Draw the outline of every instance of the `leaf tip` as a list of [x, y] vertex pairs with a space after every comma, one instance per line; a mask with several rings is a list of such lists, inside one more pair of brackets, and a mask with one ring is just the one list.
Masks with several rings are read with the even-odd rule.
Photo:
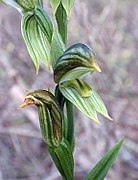
[[97, 118], [93, 119], [95, 118], [93, 117], [90, 118], [95, 121], [97, 125], [101, 126], [101, 124]]
[[125, 137], [123, 136], [118, 143], [118, 145], [119, 143], [121, 147], [125, 139]]
[[39, 71], [39, 67], [36, 66], [36, 75], [38, 75]]
[[113, 118], [112, 119], [109, 115], [105, 117], [112, 122], [114, 121]]
[[101, 68], [99, 67], [97, 63], [94, 64], [94, 69], [98, 72], [102, 72]]

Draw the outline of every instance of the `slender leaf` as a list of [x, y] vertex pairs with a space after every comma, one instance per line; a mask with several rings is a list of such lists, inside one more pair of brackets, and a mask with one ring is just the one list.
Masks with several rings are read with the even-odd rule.
[[63, 53], [65, 50], [65, 46], [60, 35], [56, 29], [55, 29], [53, 33], [53, 35], [51, 45], [50, 57], [53, 69], [54, 69], [58, 59]]
[[53, 10], [54, 15], [55, 14], [59, 5], [61, 1], [62, 0], [50, 0], [51, 5]]
[[46, 37], [40, 28], [34, 16], [35, 15], [33, 15], [28, 14], [24, 16], [22, 20], [22, 34], [26, 45], [29, 53], [34, 63], [36, 68], [36, 72], [38, 73], [39, 67], [39, 63], [41, 59], [49, 69], [50, 63], [50, 54], [48, 46], [47, 38]]
[[110, 169], [114, 162], [116, 158], [123, 143], [124, 139], [121, 139], [106, 155], [102, 158], [90, 172], [85, 178], [85, 180], [103, 180], [107, 173], [109, 169]]
[[71, 8], [73, 7], [74, 1], [75, 0], [62, 0], [62, 4], [64, 8], [65, 9], [68, 16], [69, 16]]
[[66, 45], [67, 37], [67, 26], [68, 20], [66, 12], [62, 4], [60, 3], [55, 14], [58, 27], [58, 30], [60, 34], [65, 45]]

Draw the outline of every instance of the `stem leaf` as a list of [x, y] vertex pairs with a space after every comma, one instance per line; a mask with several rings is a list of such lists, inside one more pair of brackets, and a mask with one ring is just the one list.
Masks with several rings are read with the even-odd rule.
[[34, 12], [35, 18], [41, 29], [47, 38], [49, 42], [50, 43], [51, 43], [53, 31], [53, 25], [50, 18], [46, 12], [42, 7], [37, 8]]
[[62, 4], [64, 8], [65, 9], [68, 16], [70, 15], [70, 11], [73, 6], [74, 2], [74, 0], [62, 0]]
[[65, 139], [59, 144], [60, 145], [54, 148], [49, 147], [48, 149], [58, 169], [61, 174], [63, 179], [69, 180], [73, 180], [74, 174], [74, 162], [73, 158], [72, 151], [68, 142]]
[[53, 69], [54, 69], [58, 59], [63, 53], [65, 50], [65, 44], [64, 44], [60, 35], [58, 31], [55, 29], [53, 33], [52, 41], [51, 44], [50, 57]]
[[50, 0], [51, 5], [53, 10], [54, 15], [55, 14], [58, 7], [61, 1], [62, 0]]
[[67, 26], [68, 20], [66, 12], [62, 4], [63, 3], [60, 3], [55, 14], [56, 19], [58, 27], [58, 30], [60, 34], [65, 45], [66, 45], [67, 37]]
[[34, 15], [27, 14], [23, 16], [22, 21], [21, 29], [22, 31], [22, 35], [24, 39], [26, 45], [29, 53], [34, 63], [36, 68], [36, 72], [38, 73], [39, 68], [39, 64], [40, 60], [44, 62], [47, 67], [49, 68], [50, 64], [50, 54], [48, 46], [47, 38], [42, 31], [37, 22], [34, 16]]
[[121, 139], [106, 155], [102, 158], [90, 172], [85, 178], [85, 180], [103, 180], [107, 173], [109, 169], [110, 169], [114, 162], [116, 158], [123, 143], [124, 139]]

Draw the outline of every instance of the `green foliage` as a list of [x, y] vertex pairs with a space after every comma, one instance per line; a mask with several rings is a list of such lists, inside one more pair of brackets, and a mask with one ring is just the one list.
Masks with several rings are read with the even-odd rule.
[[49, 43], [51, 43], [53, 32], [53, 25], [48, 15], [45, 10], [41, 7], [40, 7], [36, 9], [35, 8], [34, 15], [36, 20], [41, 29], [45, 35]]
[[62, 40], [61, 36], [57, 30], [55, 29], [53, 33], [51, 46], [50, 55], [51, 62], [53, 69], [54, 69], [57, 63], [57, 59], [64, 53], [65, 49], [65, 45]]
[[50, 51], [48, 47], [48, 43], [47, 38], [38, 24], [34, 16], [34, 15], [27, 14], [23, 16], [22, 21], [21, 30], [22, 28], [22, 35], [26, 44], [28, 51], [34, 63], [36, 68], [36, 72], [38, 73], [39, 69], [39, 63], [41, 59], [45, 64], [48, 67], [50, 67]]
[[49, 151], [58, 169], [61, 174], [63, 179], [68, 180], [73, 180], [74, 178], [74, 162], [72, 152], [69, 144], [68, 141], [64, 140], [65, 141], [62, 141], [58, 147], [53, 148], [49, 147]]
[[102, 158], [90, 172], [86, 178], [84, 179], [87, 180], [103, 180], [107, 173], [109, 169], [110, 169], [114, 162], [116, 158], [123, 143], [124, 139], [121, 139], [106, 155]]
[[70, 15], [70, 11], [73, 6], [74, 2], [74, 0], [62, 0], [62, 4], [64, 8], [65, 9], [68, 16]]
[[[25, 98], [24, 103], [19, 107], [21, 108], [29, 105], [34, 104], [38, 107], [38, 111], [41, 131], [43, 139], [48, 145], [49, 152], [63, 179], [68, 180], [74, 180], [74, 166], [73, 151], [75, 146], [74, 127], [74, 120], [73, 105], [75, 105], [83, 114], [92, 119], [98, 124], [100, 124], [96, 114], [99, 113], [108, 119], [112, 120], [108, 113], [103, 101], [96, 91], [91, 88], [82, 78], [82, 76], [88, 73], [101, 72], [101, 70], [97, 64], [93, 50], [93, 49], [82, 43], [78, 43], [73, 45], [67, 49], [66, 47], [67, 35], [67, 28], [68, 18], [72, 5], [73, 7], [74, 0], [50, 0], [53, 9], [53, 13], [56, 21], [56, 26], [52, 21], [47, 13], [44, 9], [41, 0], [1, 0], [2, 2], [15, 8], [22, 14], [21, 26], [22, 34], [29, 53], [36, 67], [36, 71], [38, 74], [40, 61], [42, 61], [49, 69], [51, 64], [54, 72], [54, 80], [57, 85], [55, 91], [55, 95], [48, 91], [44, 90], [37, 90], [29, 93]], [[123, 140], [117, 143], [112, 150], [98, 163], [85, 179], [88, 180], [102, 180], [105, 176], [112, 165], [121, 147]], [[66, 103], [66, 112], [64, 107]]]
[[96, 91], [90, 89], [88, 84], [82, 80], [74, 80], [73, 83], [69, 82], [65, 83], [61, 83], [59, 86], [60, 90], [63, 95], [83, 113], [87, 116], [92, 119], [98, 124], [100, 124], [99, 120], [98, 122], [97, 113], [95, 112], [98, 112], [110, 120], [112, 119], [109, 116], [105, 106], [102, 100]]
[[62, 0], [50, 0], [51, 5], [53, 10], [54, 15], [55, 14], [59, 5], [61, 1]]
[[67, 15], [71, 14], [70, 13], [71, 8], [73, 7], [74, 1], [75, 0], [50, 0], [51, 4], [51, 5], [53, 9], [54, 14], [55, 14], [60, 3], [62, 4], [65, 10]]
[[65, 44], [66, 44], [67, 38], [67, 21], [68, 21], [66, 12], [62, 4], [60, 3], [58, 8], [57, 9], [57, 10], [55, 15], [58, 27], [58, 30], [61, 36], [64, 43]]

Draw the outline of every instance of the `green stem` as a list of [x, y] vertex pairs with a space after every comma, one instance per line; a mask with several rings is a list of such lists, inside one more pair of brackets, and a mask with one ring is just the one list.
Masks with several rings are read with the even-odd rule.
[[[66, 98], [66, 105], [67, 113], [67, 117], [68, 118], [64, 117], [64, 121], [65, 128], [67, 130], [65, 134], [67, 133], [67, 139], [71, 146], [72, 151], [74, 148], [74, 117], [73, 106], [71, 102], [69, 102]], [[68, 18], [65, 10], [61, 2], [57, 10], [55, 15], [58, 27], [59, 32], [65, 45], [66, 45], [67, 37], [67, 28]], [[63, 107], [62, 105], [62, 109], [63, 111]], [[67, 119], [67, 122], [65, 122], [66, 121]]]
[[64, 127], [63, 130], [64, 128], [64, 132], [63, 135], [64, 133], [64, 138], [67, 139], [68, 126], [66, 114], [65, 116], [64, 112], [64, 108], [65, 98], [61, 93], [59, 89], [59, 85], [57, 85], [55, 89], [55, 95], [56, 99], [60, 106], [60, 108], [62, 112], [63, 116]]
[[67, 139], [71, 146], [72, 151], [74, 148], [74, 112], [72, 103], [66, 99], [66, 103], [67, 117], [67, 124], [68, 130], [67, 135]]
[[63, 112], [64, 105], [65, 101], [65, 98], [62, 94], [59, 89], [59, 85], [57, 85], [55, 89], [55, 95], [56, 99], [59, 104], [62, 111]]

